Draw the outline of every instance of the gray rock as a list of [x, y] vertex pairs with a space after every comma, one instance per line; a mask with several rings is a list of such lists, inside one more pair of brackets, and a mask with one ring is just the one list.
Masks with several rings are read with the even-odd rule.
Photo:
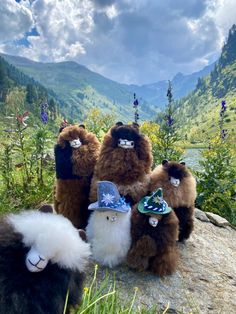
[[[165, 313], [179, 313], [186, 314], [191, 312], [200, 314], [236, 313], [236, 231], [230, 227], [226, 228], [218, 228], [212, 224], [208, 223], [204, 223], [195, 218], [195, 223], [194, 230], [190, 238], [184, 244], [178, 243], [181, 258], [177, 271], [173, 275], [162, 278], [147, 272], [136, 272], [129, 269], [125, 266], [121, 266], [111, 270], [104, 267], [98, 267], [98, 284], [105, 278], [106, 270], [110, 274], [111, 282], [115, 273], [116, 281], [116, 287], [122, 300], [127, 300], [130, 302], [134, 293], [134, 287], [138, 288], [136, 299], [135, 306], [140, 308], [145, 307], [149, 309], [154, 305], [158, 305], [159, 309], [165, 309], [169, 303], [170, 312]], [[87, 274], [87, 286], [92, 281], [94, 267], [92, 263]]]
[[195, 217], [200, 220], [204, 222], [210, 222], [210, 220], [205, 213], [206, 212], [204, 212], [197, 208], [195, 208]]
[[230, 223], [224, 218], [216, 214], [210, 212], [206, 212], [206, 214], [210, 221], [214, 224], [220, 227], [223, 227], [230, 226]]

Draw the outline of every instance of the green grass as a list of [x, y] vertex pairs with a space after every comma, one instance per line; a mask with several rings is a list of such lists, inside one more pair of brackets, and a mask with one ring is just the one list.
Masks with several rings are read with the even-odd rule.
[[[135, 286], [133, 292], [129, 294], [127, 299], [130, 301], [123, 300], [117, 287], [116, 283], [116, 279], [107, 273], [103, 281], [99, 283], [97, 277], [98, 266], [95, 265], [94, 275], [88, 287], [84, 287], [81, 305], [74, 309], [71, 309], [70, 314], [133, 314], [137, 313], [142, 314], [164, 314], [168, 313], [169, 305], [167, 305], [164, 311], [159, 309], [155, 306], [148, 308], [137, 306], [136, 301], [137, 296], [139, 292], [138, 288]], [[68, 299], [68, 294], [66, 299]], [[65, 304], [68, 302], [66, 300]]]

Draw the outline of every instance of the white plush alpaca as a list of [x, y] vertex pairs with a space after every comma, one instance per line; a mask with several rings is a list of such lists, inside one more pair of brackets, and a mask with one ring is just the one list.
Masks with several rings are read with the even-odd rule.
[[91, 246], [93, 258], [102, 265], [108, 266], [111, 268], [121, 263], [125, 259], [131, 244], [130, 224], [131, 214], [131, 210], [129, 205], [125, 203], [125, 201], [119, 194], [116, 185], [108, 181], [100, 181], [98, 184], [98, 201], [90, 205], [89, 208], [94, 210], [90, 217], [86, 230], [87, 239]]

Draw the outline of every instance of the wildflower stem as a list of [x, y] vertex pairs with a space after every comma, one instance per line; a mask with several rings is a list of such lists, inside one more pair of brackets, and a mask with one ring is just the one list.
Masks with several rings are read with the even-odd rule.
[[100, 297], [90, 304], [82, 311], [79, 313], [81, 314], [85, 313], [87, 310], [95, 304], [97, 303], [102, 299], [108, 296], [112, 295], [116, 293], [115, 289], [114, 291], [110, 292], [109, 292], [106, 294]]
[[66, 295], [66, 297], [64, 307], [63, 314], [66, 314], [66, 311], [68, 303], [69, 291], [69, 290], [68, 288]]
[[168, 303], [166, 308], [162, 314], [166, 314], [169, 309], [169, 303]]
[[136, 288], [135, 287], [135, 292], [132, 300], [131, 305], [129, 309], [128, 314], [130, 314], [134, 304], [134, 300], [135, 301], [138, 289]]

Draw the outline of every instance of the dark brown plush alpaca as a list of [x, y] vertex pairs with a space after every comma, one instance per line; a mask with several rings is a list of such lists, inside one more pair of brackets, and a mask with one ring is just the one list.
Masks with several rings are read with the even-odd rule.
[[[140, 213], [135, 205], [135, 207], [132, 211], [131, 224], [132, 245], [127, 257], [127, 263], [129, 267], [141, 271], [148, 270], [160, 276], [169, 275], [173, 273], [176, 269], [179, 257], [176, 245], [176, 241], [178, 237], [178, 219], [173, 211], [167, 214], [161, 215], [157, 215]], [[154, 227], [150, 225], [150, 219], [157, 218], [159, 223]]]
[[147, 194], [149, 188], [152, 159], [151, 145], [149, 139], [140, 133], [139, 128], [137, 124], [125, 125], [119, 121], [115, 126], [111, 128], [105, 136], [101, 149], [100, 155], [96, 165], [91, 185], [90, 200], [92, 202], [96, 201], [97, 197], [97, 181], [110, 181], [115, 183], [121, 195], [125, 196], [126, 200], [131, 204], [137, 203], [141, 198]]
[[57, 179], [55, 189], [54, 206], [56, 211], [71, 220], [74, 225], [78, 228], [84, 228], [86, 227], [89, 214], [88, 208], [89, 202], [89, 196], [90, 186], [94, 168], [99, 154], [100, 144], [98, 140], [94, 134], [90, 133], [82, 126], [68, 126], [63, 129], [59, 135], [57, 144], [55, 147], [56, 175]]
[[153, 191], [160, 187], [163, 189], [163, 196], [169, 206], [173, 208], [179, 220], [179, 241], [183, 241], [189, 237], [193, 229], [193, 223], [194, 205], [196, 197], [196, 181], [184, 163], [170, 162], [164, 160], [161, 165], [157, 166], [153, 171], [151, 175], [151, 179], [150, 190]]
[[85, 267], [91, 254], [89, 245], [82, 240], [79, 235], [77, 230], [68, 219], [60, 215], [31, 211], [27, 211], [10, 215], [0, 218], [0, 314], [59, 314], [63, 313], [67, 292], [68, 294], [68, 304], [66, 313], [69, 313], [70, 307], [79, 304], [81, 300], [83, 283], [85, 278]]

